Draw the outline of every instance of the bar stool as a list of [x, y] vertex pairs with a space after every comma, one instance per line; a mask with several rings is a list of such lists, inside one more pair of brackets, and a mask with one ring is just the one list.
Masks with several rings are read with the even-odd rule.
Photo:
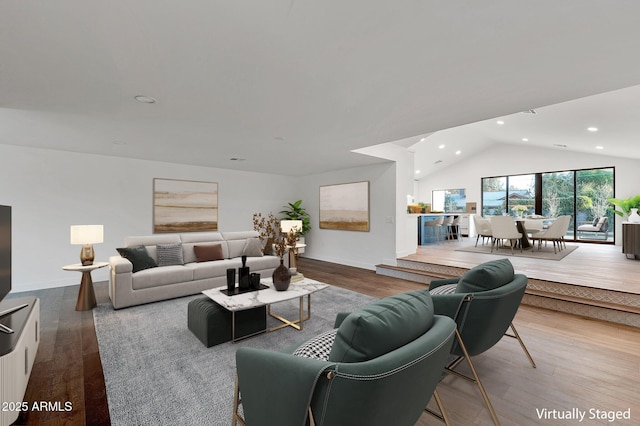
[[454, 232], [455, 229], [455, 235], [458, 240], [461, 241], [462, 237], [461, 231], [460, 228], [460, 223], [462, 216], [458, 214], [453, 220], [451, 227], [451, 235], [453, 238]]
[[443, 219], [443, 221], [440, 226], [440, 233], [444, 241], [445, 235], [448, 240], [452, 234], [452, 230], [451, 230], [454, 218], [453, 216], [448, 216]]
[[435, 236], [436, 242], [442, 237], [441, 232], [441, 227], [444, 219], [441, 215], [435, 219], [428, 221], [423, 222], [424, 230], [426, 235], [427, 229], [431, 229], [431, 236]]

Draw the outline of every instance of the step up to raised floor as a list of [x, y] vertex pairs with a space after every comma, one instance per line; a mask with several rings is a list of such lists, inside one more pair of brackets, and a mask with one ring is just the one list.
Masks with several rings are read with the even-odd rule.
[[[544, 280], [529, 277], [527, 288], [523, 300], [524, 304], [622, 324], [640, 327], [640, 295], [622, 291], [602, 289]], [[458, 277], [465, 273], [469, 268], [458, 267], [403, 259], [397, 259], [397, 266], [383, 265], [376, 265], [376, 274], [418, 282], [428, 285], [432, 279]]]

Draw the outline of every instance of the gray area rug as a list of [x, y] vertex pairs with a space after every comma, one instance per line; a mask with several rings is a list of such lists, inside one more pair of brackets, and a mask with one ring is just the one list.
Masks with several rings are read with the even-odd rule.
[[[116, 310], [109, 304], [101, 304], [93, 310], [96, 331], [104, 374], [111, 421], [113, 425], [228, 425], [231, 421], [235, 372], [235, 351], [242, 346], [278, 350], [299, 343], [333, 327], [337, 312], [348, 312], [373, 302], [376, 298], [331, 286], [326, 289], [313, 294], [311, 301], [311, 319], [306, 322], [301, 332], [290, 327], [264, 334], [234, 344], [227, 342], [207, 349], [187, 328], [187, 304], [199, 295]], [[273, 305], [272, 311], [291, 319], [297, 317], [298, 299]], [[277, 325], [270, 317], [271, 325]]]
[[[543, 246], [539, 251], [536, 243], [536, 247], [525, 250], [521, 253], [519, 249], [514, 249], [513, 257], [525, 257], [537, 259], [552, 260], [561, 260], [578, 248], [578, 246], [572, 245], [568, 245], [561, 251], [554, 253], [552, 244], [547, 247]], [[477, 247], [471, 246], [463, 248], [457, 249], [455, 251], [478, 253], [490, 254], [502, 256], [512, 256], [511, 249], [509, 248], [494, 248], [493, 253], [491, 253], [491, 245], [489, 244], [482, 245], [479, 243]]]

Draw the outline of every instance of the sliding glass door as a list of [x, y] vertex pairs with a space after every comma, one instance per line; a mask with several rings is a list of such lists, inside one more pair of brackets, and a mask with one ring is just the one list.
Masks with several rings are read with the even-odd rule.
[[[575, 172], [571, 171], [564, 172], [542, 173], [542, 215], [550, 219], [554, 219], [560, 216], [568, 215], [574, 218], [575, 196], [575, 183], [574, 185]], [[574, 221], [572, 220], [565, 236], [566, 239], [574, 239]]]
[[605, 169], [581, 170], [576, 172], [576, 231], [582, 225], [589, 225], [599, 227], [597, 231], [589, 230], [581, 230], [576, 232], [576, 238], [580, 240], [605, 241], [614, 241], [613, 228], [614, 213], [610, 203], [607, 200], [614, 197], [614, 172], [613, 168], [607, 168]]
[[553, 172], [482, 178], [482, 216], [508, 215], [517, 216], [539, 215], [547, 218], [546, 223], [549, 224], [560, 216], [568, 215], [572, 218], [565, 238], [569, 240], [614, 242], [613, 207], [607, 200], [614, 197], [614, 167], [604, 168]]

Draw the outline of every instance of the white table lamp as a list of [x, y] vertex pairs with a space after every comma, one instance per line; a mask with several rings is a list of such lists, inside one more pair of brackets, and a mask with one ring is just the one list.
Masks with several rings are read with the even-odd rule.
[[296, 234], [302, 231], [302, 220], [282, 220], [280, 223], [281, 227], [281, 231], [284, 233], [289, 233], [290, 231], [295, 229]]
[[92, 265], [95, 257], [94, 253], [93, 244], [102, 243], [103, 241], [103, 225], [72, 225], [70, 229], [70, 244], [78, 244], [83, 246], [80, 253], [80, 259], [83, 266]]

